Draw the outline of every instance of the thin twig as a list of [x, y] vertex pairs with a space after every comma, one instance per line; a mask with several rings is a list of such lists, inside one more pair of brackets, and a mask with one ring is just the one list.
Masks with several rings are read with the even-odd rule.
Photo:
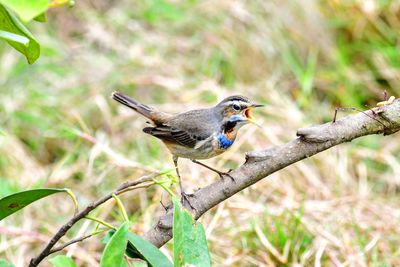
[[93, 210], [105, 202], [112, 198], [113, 194], [117, 195], [121, 192], [127, 188], [131, 187], [147, 182], [151, 181], [160, 174], [159, 173], [155, 173], [150, 175], [144, 176], [134, 181], [129, 181], [122, 184], [116, 189], [112, 192], [103, 197], [89, 205], [84, 209], [78, 213], [73, 216], [68, 222], [61, 227], [51, 239], [46, 246], [39, 255], [35, 258], [31, 259], [29, 267], [33, 267], [37, 266], [44, 258], [51, 254], [52, 249], [57, 242], [66, 234], [69, 229], [79, 221], [86, 216]]
[[118, 207], [120, 211], [122, 216], [123, 216], [125, 222], [129, 222], [129, 220], [126, 210], [118, 196], [116, 194], [112, 194], [112, 196], [116, 202]]
[[62, 245], [55, 247], [52, 249], [51, 249], [49, 254], [52, 254], [56, 252], [60, 251], [69, 246], [75, 243], [77, 243], [85, 240], [91, 237], [109, 230], [110, 229], [105, 229], [103, 230], [94, 232], [94, 233], [88, 235], [73, 239], [66, 243]]
[[151, 182], [149, 183], [145, 183], [147, 184], [140, 185], [129, 187], [119, 191], [116, 195], [119, 195], [125, 193], [129, 191], [135, 190], [141, 188], [147, 188], [156, 184], [155, 182]]
[[[332, 123], [336, 123], [337, 113], [339, 110], [342, 111], [348, 110], [357, 111], [365, 115], [381, 124], [383, 127], [383, 128], [387, 127], [382, 122], [370, 115], [366, 112], [362, 110], [358, 109], [354, 107], [336, 107], [335, 109], [334, 116], [332, 120]], [[373, 109], [369, 110], [374, 114], [376, 114], [374, 110]]]
[[112, 229], [116, 229], [115, 227], [110, 224], [109, 224], [106, 222], [98, 218], [87, 215], [83, 218], [90, 220], [91, 220], [98, 223], [99, 224], [100, 224], [107, 227], [107, 228]]

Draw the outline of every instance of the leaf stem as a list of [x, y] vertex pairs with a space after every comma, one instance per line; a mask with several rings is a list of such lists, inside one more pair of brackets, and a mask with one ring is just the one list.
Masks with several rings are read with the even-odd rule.
[[123, 217], [126, 222], [129, 222], [129, 219], [126, 211], [123, 205], [123, 204], [120, 199], [116, 194], [112, 194], [112, 196], [115, 200], [117, 203], [119, 209]]
[[66, 189], [66, 193], [70, 196], [74, 204], [75, 211], [74, 209], [74, 215], [76, 215], [79, 211], [79, 207], [78, 202], [75, 195], [74, 194], [70, 189]]
[[108, 228], [112, 229], [116, 229], [117, 228], [108, 223], [98, 218], [87, 215], [83, 218], [94, 221], [107, 227]]
[[170, 187], [165, 185], [165, 184], [171, 181], [169, 180], [159, 180], [153, 179], [154, 183], [162, 187], [170, 196], [175, 197], [176, 197], [176, 195], [170, 188]]

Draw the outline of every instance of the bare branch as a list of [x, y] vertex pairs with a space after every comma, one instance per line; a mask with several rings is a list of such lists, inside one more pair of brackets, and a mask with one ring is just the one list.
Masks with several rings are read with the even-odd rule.
[[[67, 232], [70, 228], [87, 215], [93, 210], [108, 200], [111, 199], [113, 194], [117, 195], [123, 193], [128, 187], [130, 191], [136, 186], [143, 183], [153, 181], [151, 180], [160, 174], [155, 173], [150, 175], [142, 177], [134, 181], [129, 181], [122, 184], [116, 189], [112, 192], [103, 197], [89, 205], [85, 209], [78, 213], [73, 216], [67, 223], [63, 225], [51, 239], [47, 245], [42, 251], [36, 258], [31, 259], [29, 267], [33, 267], [38, 265], [44, 258], [53, 253], [59, 250], [58, 248], [51, 250], [54, 246]], [[61, 249], [65, 248], [67, 246], [61, 246]], [[91, 236], [81, 239], [83, 240]], [[68, 243], [70, 243], [75, 240], [73, 240]]]
[[75, 243], [77, 243], [85, 240], [93, 236], [98, 234], [110, 230], [108, 229], [104, 229], [106, 230], [99, 231], [88, 235], [73, 239], [66, 243], [57, 247], [54, 247], [54, 248], [50, 250], [49, 255], [62, 250], [67, 247]]
[[[400, 100], [398, 99], [388, 106], [374, 108], [374, 109], [346, 117], [333, 123], [328, 123], [297, 130], [297, 138], [286, 144], [261, 151], [255, 151], [247, 153], [245, 163], [237, 169], [229, 173], [234, 179], [221, 179], [199, 190], [189, 197], [190, 202], [194, 209], [185, 204], [185, 207], [193, 212], [196, 219], [210, 209], [233, 195], [275, 172], [305, 158], [310, 157], [320, 152], [342, 143], [351, 141], [357, 138], [368, 135], [377, 134], [390, 135], [400, 130]], [[172, 238], [172, 228], [173, 210], [169, 204], [165, 215], [161, 217], [154, 227], [143, 236], [156, 246], [160, 247]]]

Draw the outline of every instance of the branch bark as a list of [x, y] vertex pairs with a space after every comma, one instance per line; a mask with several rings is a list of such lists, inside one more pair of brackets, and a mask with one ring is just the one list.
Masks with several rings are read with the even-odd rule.
[[[193, 213], [195, 218], [197, 219], [210, 209], [233, 195], [275, 172], [305, 158], [310, 157], [320, 152], [345, 142], [349, 142], [357, 138], [368, 135], [377, 134], [390, 135], [400, 130], [400, 99], [396, 99], [390, 106], [378, 107], [353, 115], [347, 116], [342, 119], [335, 122], [299, 129], [297, 132], [297, 138], [286, 144], [261, 151], [255, 151], [247, 153], [245, 163], [237, 169], [229, 173], [235, 179], [235, 183], [230, 179], [219, 180], [197, 191], [189, 198], [192, 208], [188, 205], [184, 206]], [[143, 237], [158, 247], [162, 246], [172, 238], [172, 232], [173, 212], [172, 205], [169, 205], [167, 209], [166, 214], [161, 217], [152, 229], [151, 228]]]

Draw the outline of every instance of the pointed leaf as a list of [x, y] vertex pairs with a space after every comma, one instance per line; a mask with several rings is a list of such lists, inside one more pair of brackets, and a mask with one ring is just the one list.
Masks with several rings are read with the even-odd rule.
[[127, 255], [133, 257], [137, 257], [142, 259], [146, 261], [150, 266], [157, 267], [172, 267], [172, 264], [166, 256], [155, 246], [146, 240], [137, 235], [133, 233], [128, 233], [128, 238]]
[[182, 208], [179, 199], [173, 198], [174, 209], [173, 228], [174, 254], [174, 266], [181, 266], [192, 265], [198, 267], [206, 267], [211, 266], [211, 261], [204, 229], [200, 223], [196, 224], [190, 213], [186, 209]]
[[63, 192], [67, 192], [69, 189], [35, 189], [33, 190], [29, 190], [16, 193], [5, 197], [0, 200], [0, 220], [1, 220], [17, 211], [38, 200], [44, 197], [57, 193]]
[[67, 256], [63, 255], [57, 255], [57, 256], [50, 259], [49, 260], [53, 267], [77, 267], [76, 263], [73, 260], [73, 259]]
[[100, 263], [100, 267], [106, 267], [113, 266], [117, 267], [126, 266], [126, 261], [124, 261], [124, 256], [127, 245], [127, 235], [129, 226], [127, 221], [120, 226], [112, 236], [106, 245], [102, 255]]
[[9, 44], [25, 56], [30, 64], [36, 61], [40, 54], [40, 45], [30, 32], [12, 12], [2, 5], [0, 3], [0, 30], [6, 32], [13, 33], [24, 37], [30, 40], [27, 44], [16, 41], [10, 40], [6, 40]]
[[0, 3], [16, 12], [21, 19], [25, 22], [27, 22], [31, 20], [41, 14], [47, 10], [50, 4], [50, 0], [0, 0]]

